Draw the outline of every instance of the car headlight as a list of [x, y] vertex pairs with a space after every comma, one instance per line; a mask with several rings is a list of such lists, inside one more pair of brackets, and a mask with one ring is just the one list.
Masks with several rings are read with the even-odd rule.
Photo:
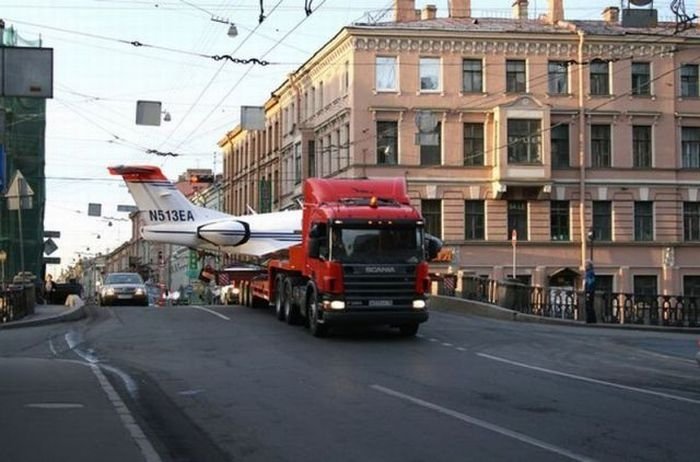
[[238, 295], [240, 293], [240, 289], [238, 288], [233, 288], [231, 291], [232, 294], [234, 295]]
[[413, 300], [412, 307], [415, 309], [424, 309], [426, 308], [426, 304], [425, 300], [419, 300], [421, 299], [417, 300]]
[[108, 296], [114, 295], [114, 289], [112, 287], [108, 287], [105, 292]]
[[134, 293], [136, 294], [134, 295], [144, 295], [145, 292], [143, 288], [136, 288]]

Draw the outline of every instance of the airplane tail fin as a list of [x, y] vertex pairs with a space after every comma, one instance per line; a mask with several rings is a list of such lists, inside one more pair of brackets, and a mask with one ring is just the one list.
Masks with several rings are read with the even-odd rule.
[[107, 167], [111, 175], [121, 175], [135, 201], [144, 224], [181, 223], [192, 222], [218, 218], [226, 216], [220, 212], [196, 206], [189, 201], [176, 187], [171, 181], [167, 179], [158, 167], [154, 166], [121, 166]]

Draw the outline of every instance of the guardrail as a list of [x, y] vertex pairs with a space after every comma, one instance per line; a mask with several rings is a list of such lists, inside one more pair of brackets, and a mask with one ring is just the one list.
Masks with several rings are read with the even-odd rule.
[[[462, 278], [460, 292], [457, 282], [457, 276], [448, 274], [433, 278], [437, 285], [437, 295], [453, 296], [493, 304], [527, 314], [546, 317], [574, 320], [585, 320], [585, 298], [583, 292], [568, 289], [535, 287], [511, 281], [500, 281], [484, 278], [466, 276]], [[669, 295], [644, 295], [614, 292], [610, 293], [597, 291], [594, 300], [597, 322], [623, 324], [656, 325], [674, 327], [700, 327], [700, 297]]]
[[0, 323], [4, 323], [20, 319], [34, 311], [35, 297], [34, 293], [35, 289], [33, 285], [11, 285], [4, 288], [0, 288]]

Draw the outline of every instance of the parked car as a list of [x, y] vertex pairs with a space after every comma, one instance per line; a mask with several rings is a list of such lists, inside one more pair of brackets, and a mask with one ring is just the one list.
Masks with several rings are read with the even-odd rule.
[[99, 304], [105, 306], [121, 303], [132, 305], [137, 305], [148, 306], [149, 303], [147, 290], [143, 280], [139, 274], [135, 273], [110, 273], [105, 278], [99, 294]]

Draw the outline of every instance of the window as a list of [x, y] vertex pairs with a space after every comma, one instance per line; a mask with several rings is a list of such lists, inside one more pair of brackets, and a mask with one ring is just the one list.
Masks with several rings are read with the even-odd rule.
[[295, 180], [295, 184], [301, 183], [302, 177], [301, 151], [301, 144], [295, 144], [294, 149], [294, 164]]
[[632, 95], [646, 96], [651, 94], [651, 76], [650, 63], [642, 62], [633, 62], [631, 68], [631, 77]]
[[321, 82], [319, 82], [318, 91], [318, 99], [317, 97], [318, 103], [318, 112], [322, 111], [324, 107], [324, 84], [321, 80]]
[[686, 297], [696, 297], [700, 298], [700, 276], [696, 275], [687, 275], [683, 277], [683, 295]]
[[397, 165], [398, 140], [398, 122], [394, 121], [377, 121], [376, 125], [377, 135], [377, 164], [388, 165]]
[[315, 144], [315, 140], [308, 140], [307, 146], [308, 152], [308, 164], [307, 169], [308, 173], [308, 177], [316, 177], [316, 159]]
[[506, 60], [506, 91], [514, 93], [522, 93], [526, 92], [526, 64], [525, 60]]
[[682, 127], [681, 130], [682, 165], [683, 168], [700, 168], [700, 127]]
[[593, 221], [594, 241], [612, 241], [612, 205], [610, 201], [593, 201]]
[[700, 97], [699, 86], [700, 79], [699, 72], [699, 66], [696, 64], [686, 64], [681, 67], [680, 75], [681, 77], [681, 96], [686, 97]]
[[465, 217], [464, 221], [465, 225], [465, 240], [485, 240], [485, 215], [484, 200], [465, 200]]
[[633, 147], [633, 165], [637, 168], [652, 168], [651, 136], [651, 126], [643, 126], [635, 125], [633, 128]]
[[397, 90], [397, 57], [381, 57], [377, 56], [375, 65], [376, 79], [375, 85], [377, 91], [393, 91]]
[[551, 240], [556, 241], [570, 241], [570, 212], [569, 201], [551, 201], [550, 206], [550, 220]]
[[653, 241], [653, 202], [649, 201], [636, 201], [634, 204], [634, 235], [635, 241]]
[[529, 164], [541, 162], [540, 151], [541, 136], [540, 129], [541, 120], [529, 119], [510, 119], [507, 121], [508, 139], [508, 163], [515, 164]]
[[596, 273], [595, 280], [595, 288], [596, 292], [602, 292], [606, 294], [612, 294], [614, 289], [613, 284], [613, 275], [597, 275]]
[[349, 87], [349, 72], [350, 74], [349, 65], [349, 61], [344, 62], [344, 72], [342, 80], [342, 87], [343, 93], [347, 92], [347, 91]]
[[427, 165], [440, 165], [441, 161], [441, 122], [438, 122], [436, 127], [437, 141], [437, 145], [420, 145], [420, 165], [426, 166]]
[[483, 92], [483, 76], [482, 61], [478, 59], [464, 59], [462, 72], [463, 76], [463, 92], [468, 93], [479, 93]]
[[602, 168], [611, 167], [611, 129], [610, 125], [591, 125], [591, 146], [592, 166], [595, 167]]
[[420, 58], [419, 62], [420, 84], [420, 91], [436, 91], [440, 90], [440, 58]]
[[548, 92], [551, 94], [568, 94], [568, 63], [565, 61], [550, 61], [548, 64]]
[[527, 206], [527, 201], [522, 201], [519, 200], [515, 201], [508, 201], [508, 239], [512, 239], [512, 231], [515, 230], [517, 234], [517, 240], [521, 240], [525, 241], [528, 240]]
[[557, 124], [552, 126], [550, 131], [551, 145], [552, 167], [555, 168], [565, 168], [570, 166], [570, 153], [569, 124]]
[[610, 95], [609, 80], [609, 63], [601, 60], [593, 60], [590, 65], [590, 95]]
[[700, 241], [700, 202], [684, 202], [683, 212], [684, 240], [687, 241]]
[[463, 126], [463, 132], [464, 166], [480, 166], [484, 165], [484, 123], [465, 123]]
[[658, 294], [657, 281], [657, 276], [653, 275], [633, 275], [633, 288], [635, 296], [650, 297], [656, 296]]
[[437, 199], [423, 199], [421, 202], [421, 212], [425, 222], [425, 231], [435, 237], [442, 238], [442, 223], [441, 200]]

